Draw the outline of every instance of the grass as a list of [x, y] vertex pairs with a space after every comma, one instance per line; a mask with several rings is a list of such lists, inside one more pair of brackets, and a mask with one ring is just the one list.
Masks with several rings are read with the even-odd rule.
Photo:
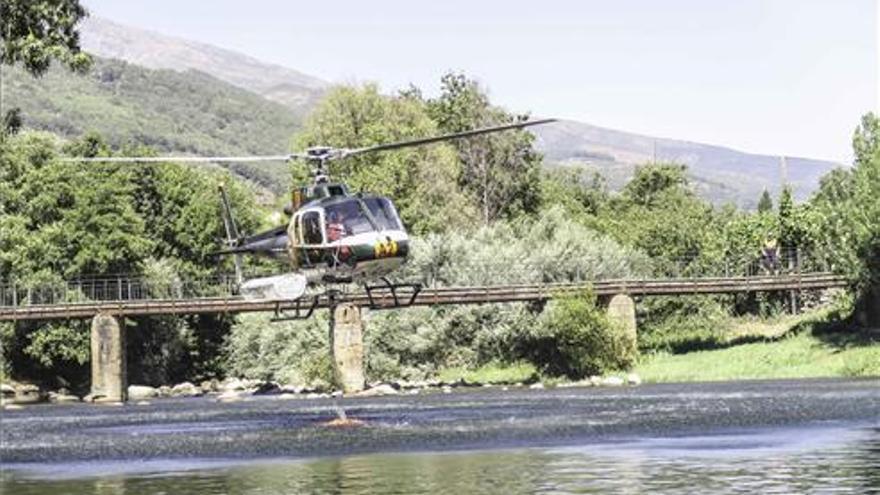
[[880, 376], [880, 336], [840, 325], [836, 315], [828, 311], [820, 311], [815, 313], [796, 317], [781, 318], [768, 322], [745, 320], [737, 322], [730, 329], [730, 345], [720, 348], [676, 354], [664, 352], [644, 356], [634, 370], [645, 382], [670, 382], [794, 378]]
[[529, 383], [537, 380], [539, 376], [537, 369], [533, 364], [526, 362], [519, 362], [507, 364], [492, 362], [475, 369], [468, 369], [460, 367], [441, 369], [437, 377], [444, 382], [455, 382], [463, 379], [466, 383], [497, 384]]
[[[713, 337], [711, 348], [699, 348], [685, 352], [658, 352], [644, 355], [633, 370], [645, 383], [766, 379], [880, 376], [880, 333], [861, 330], [844, 325], [840, 312], [833, 307], [795, 316], [781, 316], [769, 319], [751, 317], [732, 319], [724, 322], [723, 330]], [[496, 384], [529, 383], [539, 380], [551, 385], [561, 379], [541, 376], [535, 366], [526, 362], [507, 364], [494, 362], [476, 369], [448, 368], [440, 371], [438, 378], [445, 382], [489, 383]]]

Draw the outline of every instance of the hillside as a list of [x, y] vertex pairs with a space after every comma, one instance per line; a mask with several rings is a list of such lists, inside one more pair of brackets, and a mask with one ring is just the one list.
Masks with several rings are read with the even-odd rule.
[[316, 78], [288, 68], [266, 63], [240, 53], [206, 44], [172, 37], [128, 26], [123, 26], [101, 18], [89, 17], [83, 22], [81, 30], [81, 43], [85, 50], [100, 57], [124, 60], [147, 68], [183, 71], [192, 69], [209, 74], [221, 80], [253, 92], [291, 108], [299, 117], [308, 112], [320, 98], [328, 83]]
[[[328, 83], [308, 75], [225, 49], [118, 24], [99, 18], [89, 18], [82, 26], [82, 46], [98, 56], [122, 59], [133, 65], [101, 60], [89, 78], [80, 78], [54, 71], [38, 83], [22, 82], [21, 74], [12, 70], [6, 98], [20, 101], [29, 124], [70, 136], [87, 129], [97, 129], [117, 142], [135, 138], [165, 151], [200, 153], [272, 153], [285, 151], [291, 134], [328, 88]], [[754, 208], [764, 188], [776, 194], [782, 184], [779, 157], [753, 154], [718, 146], [635, 134], [573, 121], [564, 121], [534, 129], [548, 166], [579, 165], [602, 172], [612, 189], [618, 189], [632, 176], [635, 166], [655, 159], [687, 164], [698, 193], [717, 204], [732, 202], [744, 208]], [[817, 187], [819, 177], [837, 165], [829, 162], [788, 156], [786, 173], [798, 199], [804, 199]], [[240, 166], [235, 169], [280, 193], [286, 174], [281, 163], [264, 166]]]
[[[124, 62], [97, 58], [89, 74], [76, 75], [56, 66], [41, 79], [35, 79], [18, 68], [2, 67], [2, 111], [16, 106], [21, 108], [26, 126], [50, 131], [65, 137], [78, 137], [89, 130], [97, 131], [116, 147], [133, 142], [153, 147], [161, 152], [206, 155], [276, 154], [289, 151], [288, 143], [301, 121], [288, 108], [203, 73], [192, 71], [152, 70]], [[230, 168], [277, 193], [285, 191], [289, 181], [286, 163], [234, 164]]]
[[[610, 186], [615, 189], [621, 187], [631, 175], [636, 165], [652, 161], [674, 161], [688, 166], [698, 192], [717, 204], [730, 201], [747, 208], [755, 207], [760, 195], [765, 188], [774, 193], [778, 193], [781, 182], [780, 157], [746, 153], [728, 148], [685, 141], [652, 137], [614, 130], [574, 121], [562, 121], [550, 126], [538, 126], [533, 131], [539, 138], [538, 142], [550, 165], [583, 165], [601, 172], [608, 178]], [[793, 188], [797, 198], [804, 199], [817, 187], [819, 178], [837, 165], [831, 162], [795, 157], [786, 157], [788, 182]]]

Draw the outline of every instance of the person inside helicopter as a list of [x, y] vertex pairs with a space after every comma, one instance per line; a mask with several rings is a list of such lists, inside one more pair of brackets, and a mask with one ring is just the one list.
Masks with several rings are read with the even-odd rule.
[[340, 240], [348, 235], [346, 226], [345, 225], [345, 216], [343, 211], [329, 211], [327, 217], [327, 237], [328, 241], [332, 242]]
[[390, 230], [401, 230], [402, 226], [393, 204], [387, 198], [364, 198], [363, 200], [357, 199], [352, 199], [335, 203], [325, 207], [326, 228], [328, 241], [332, 242], [350, 236], [368, 232]]

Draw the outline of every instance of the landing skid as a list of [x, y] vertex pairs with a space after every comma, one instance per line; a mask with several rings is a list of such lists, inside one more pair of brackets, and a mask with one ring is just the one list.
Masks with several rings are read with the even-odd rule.
[[[284, 302], [280, 301], [276, 303], [274, 315], [269, 321], [274, 322], [305, 320], [310, 318], [319, 304], [321, 295], [316, 294], [309, 297], [302, 297], [294, 301]], [[335, 294], [328, 294], [332, 301], [335, 297]], [[282, 304], [287, 305], [286, 309], [282, 309]]]
[[[381, 280], [385, 284], [373, 285], [364, 284], [364, 288], [370, 304], [370, 309], [385, 309], [405, 307], [411, 306], [422, 289], [422, 285], [418, 283], [393, 283], [383, 276]], [[381, 297], [389, 292], [391, 296], [390, 303], [379, 303], [377, 299], [387, 300], [387, 296]], [[398, 289], [410, 289], [401, 294], [398, 293]]]

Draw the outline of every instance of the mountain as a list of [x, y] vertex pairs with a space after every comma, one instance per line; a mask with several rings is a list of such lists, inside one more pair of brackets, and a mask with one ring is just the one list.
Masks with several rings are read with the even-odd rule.
[[[744, 208], [755, 208], [764, 188], [773, 193], [779, 193], [782, 177], [780, 157], [747, 153], [724, 147], [679, 140], [658, 138], [609, 129], [574, 121], [561, 121], [551, 125], [534, 127], [533, 131], [538, 137], [538, 145], [550, 166], [579, 165], [602, 172], [608, 180], [610, 188], [619, 189], [633, 173], [636, 166], [654, 161], [669, 161], [687, 165], [698, 192], [718, 204], [730, 201]], [[799, 157], [786, 157], [787, 181], [798, 199], [804, 199], [817, 188], [820, 177], [838, 165], [831, 162]]]
[[[2, 71], [2, 109], [20, 107], [26, 127], [47, 130], [68, 138], [76, 138], [89, 131], [97, 131], [115, 147], [133, 144], [149, 145], [164, 153], [208, 155], [282, 154], [288, 152], [289, 139], [300, 126], [301, 120], [287, 107], [201, 72], [149, 69], [121, 61], [96, 58], [94, 66], [87, 74], [78, 75], [56, 65], [43, 77], [36, 79], [17, 67], [3, 66]], [[228, 168], [277, 193], [284, 192], [289, 183], [289, 172], [285, 163], [233, 164]]]
[[178, 71], [195, 70], [209, 74], [223, 81], [248, 90], [291, 108], [300, 117], [314, 106], [329, 85], [324, 81], [291, 69], [263, 62], [243, 54], [206, 44], [168, 36], [146, 30], [120, 25], [99, 17], [89, 17], [81, 24], [81, 46], [88, 52], [100, 57], [124, 60], [144, 67], [156, 69], [170, 69]]
[[[204, 154], [259, 154], [288, 152], [289, 138], [330, 85], [322, 80], [288, 68], [269, 64], [230, 50], [118, 24], [99, 18], [90, 18], [82, 24], [81, 39], [84, 49], [98, 56], [126, 60], [129, 64], [101, 59], [89, 76], [79, 77], [57, 70], [35, 83], [14, 70], [6, 92], [13, 102], [21, 100], [27, 123], [71, 136], [88, 129], [98, 130], [116, 144], [135, 139], [164, 151]], [[748, 153], [718, 146], [635, 134], [573, 121], [565, 121], [533, 128], [549, 167], [579, 165], [602, 172], [612, 189], [619, 189], [632, 175], [636, 166], [654, 160], [687, 164], [697, 192], [717, 204], [732, 202], [744, 208], [754, 208], [764, 188], [778, 194], [781, 182], [780, 157]], [[817, 187], [819, 177], [837, 165], [831, 162], [787, 156], [787, 177], [798, 199], [804, 199]], [[234, 169], [279, 193], [288, 182], [284, 164], [254, 165], [241, 164]]]

